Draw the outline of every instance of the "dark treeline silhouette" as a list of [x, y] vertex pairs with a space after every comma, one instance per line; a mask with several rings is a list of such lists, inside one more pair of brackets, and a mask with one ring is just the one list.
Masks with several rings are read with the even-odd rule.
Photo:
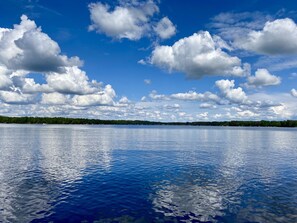
[[218, 122], [218, 121], [209, 122], [205, 121], [201, 122], [156, 122], [137, 120], [108, 120], [92, 119], [76, 118], [54, 117], [14, 117], [0, 116], [0, 123], [8, 123], [31, 124], [78, 124], [115, 125], [177, 125], [200, 126], [248, 126], [271, 127], [297, 127], [297, 120], [272, 121], [264, 121], [266, 120], [258, 121], [222, 121]]

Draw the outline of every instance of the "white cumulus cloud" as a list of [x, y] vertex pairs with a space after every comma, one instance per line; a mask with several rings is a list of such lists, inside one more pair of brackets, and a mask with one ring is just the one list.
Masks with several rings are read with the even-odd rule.
[[109, 5], [98, 2], [89, 4], [90, 15], [92, 23], [89, 27], [89, 30], [93, 30], [100, 33], [103, 33], [110, 37], [117, 39], [121, 39], [126, 38], [132, 40], [137, 40], [146, 35], [146, 31], [150, 30], [150, 19], [155, 13], [159, 11], [158, 7], [153, 1], [149, 0], [149, 1], [143, 3], [133, 2], [136, 4], [125, 4], [120, 6], [116, 6], [113, 11]]
[[291, 91], [291, 95], [294, 97], [297, 97], [297, 90], [296, 89], [292, 89]]
[[172, 22], [170, 21], [168, 17], [165, 17], [161, 19], [154, 28], [154, 29], [158, 36], [162, 39], [167, 39], [175, 35], [176, 33], [176, 28]]
[[55, 91], [66, 94], [87, 94], [94, 93], [97, 89], [91, 85], [93, 84], [91, 83], [90, 83], [86, 73], [77, 67], [67, 67], [65, 73], [59, 74], [61, 73], [51, 73], [47, 75], [46, 80], [49, 86], [50, 87], [54, 89]]
[[131, 103], [131, 101], [125, 96], [123, 97], [118, 101], [120, 105], [127, 105]]
[[287, 119], [291, 118], [294, 113], [292, 111], [286, 104], [283, 103], [278, 106], [271, 107], [271, 109], [274, 113], [282, 118], [286, 118]]
[[15, 25], [13, 29], [2, 29], [0, 44], [0, 62], [9, 69], [14, 70], [25, 70], [35, 72], [62, 72], [66, 66], [71, 66], [75, 65], [79, 66], [83, 64], [78, 57], [73, 57], [69, 58], [64, 55], [60, 55], [61, 51], [58, 44], [50, 38], [47, 34], [43, 33], [40, 27], [37, 27], [34, 21], [30, 20], [24, 14], [21, 18], [21, 22], [19, 25]]
[[266, 69], [257, 69], [254, 76], [249, 76], [247, 79], [248, 82], [247, 83], [248, 86], [260, 87], [264, 86], [279, 85], [281, 82], [281, 78], [277, 76], [270, 74], [268, 70]]
[[5, 68], [7, 67], [0, 66], [0, 90], [4, 90], [9, 88], [13, 84], [11, 79], [10, 79], [8, 75], [9, 71]]
[[10, 88], [12, 89], [15, 91], [16, 91], [28, 94], [32, 94], [46, 92], [52, 92], [53, 90], [46, 84], [42, 84], [36, 83], [34, 79], [32, 78], [28, 78], [21, 76], [12, 76], [11, 80], [13, 81], [13, 86]]
[[86, 95], [75, 95], [72, 99], [74, 105], [77, 106], [82, 106], [82, 107], [86, 106], [90, 106], [109, 105], [113, 105], [114, 103], [113, 99], [115, 98], [116, 94], [114, 90], [111, 85], [106, 85], [104, 89], [100, 92]]
[[196, 101], [194, 100], [201, 101], [210, 101], [219, 102], [220, 100], [220, 99], [217, 95], [210, 92], [200, 93], [198, 93], [194, 91], [190, 91], [185, 93], [180, 93], [172, 94], [169, 96], [173, 99], [182, 100], [190, 100]]
[[248, 110], [243, 110], [245, 111], [238, 111], [237, 114], [242, 117], [247, 118], [253, 117], [257, 117], [260, 115], [252, 111]]
[[249, 32], [246, 38], [239, 38], [235, 40], [235, 45], [240, 48], [251, 51], [261, 54], [273, 55], [292, 54], [297, 54], [297, 25], [293, 20], [289, 18], [279, 19], [272, 21], [266, 22], [262, 30], [257, 31], [255, 30]]
[[200, 108], [205, 109], [209, 109], [216, 108], [216, 106], [210, 103], [203, 103], [199, 105]]
[[247, 102], [248, 98], [246, 94], [241, 87], [235, 88], [235, 82], [236, 81], [232, 80], [231, 81], [227, 79], [225, 80], [219, 80], [215, 82], [216, 85], [219, 89], [223, 96], [231, 102], [234, 103], [238, 103], [242, 104]]
[[35, 99], [35, 97], [33, 95], [29, 94], [22, 94], [17, 92], [5, 91], [0, 91], [0, 100], [1, 100], [6, 103], [11, 104], [25, 104], [32, 103]]
[[229, 55], [220, 48], [208, 31], [195, 33], [192, 36], [181, 39], [176, 42], [171, 46], [157, 46], [152, 53], [150, 60], [150, 63], [156, 66], [172, 71], [177, 71], [185, 73], [188, 78], [195, 79], [201, 78], [202, 76], [209, 75], [234, 76], [245, 76], [247, 71], [247, 67], [242, 67], [241, 60], [237, 57]]
[[[89, 80], [86, 72], [81, 69], [82, 61], [77, 57], [70, 57], [61, 54], [61, 50], [58, 43], [53, 40], [37, 26], [34, 21], [23, 15], [20, 24], [14, 25], [12, 29], [4, 28], [0, 28], [0, 103], [7, 105], [11, 104], [32, 104], [36, 110], [43, 109], [46, 105], [51, 112], [50, 106], [56, 106], [53, 112], [62, 111], [58, 106], [67, 106], [68, 111], [64, 111], [65, 114], [77, 106], [80, 107], [98, 105], [114, 106], [114, 99], [116, 94], [113, 88], [109, 85], [104, 86], [103, 84], [94, 80]], [[45, 83], [37, 83], [37, 76], [42, 77]]]
[[69, 99], [66, 95], [58, 93], [59, 92], [54, 92], [52, 93], [43, 93], [42, 96], [41, 102], [42, 104], [55, 105], [62, 105], [67, 104], [68, 99]]

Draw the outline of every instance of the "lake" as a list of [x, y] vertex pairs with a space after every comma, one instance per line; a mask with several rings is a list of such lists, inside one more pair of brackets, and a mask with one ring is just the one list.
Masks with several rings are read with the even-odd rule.
[[276, 222], [297, 223], [297, 129], [281, 128], [202, 127], [160, 126], [116, 126], [40, 125], [11, 125], [1, 124], [0, 129], [0, 222], [85, 222], [248, 222]]

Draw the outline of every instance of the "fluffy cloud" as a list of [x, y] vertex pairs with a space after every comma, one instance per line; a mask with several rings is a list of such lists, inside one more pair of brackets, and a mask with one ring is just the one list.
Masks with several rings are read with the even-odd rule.
[[157, 91], [153, 90], [155, 91], [152, 91], [149, 95], [150, 98], [154, 100], [168, 100], [171, 98], [167, 96], [162, 94], [158, 94]]
[[121, 98], [118, 102], [119, 105], [122, 106], [126, 106], [130, 104], [131, 102], [128, 98], [124, 96], [124, 97]]
[[28, 94], [32, 94], [46, 92], [52, 92], [53, 90], [46, 84], [37, 84], [33, 78], [26, 78], [17, 76], [13, 76], [11, 79], [13, 80], [13, 85], [11, 88], [12, 90]]
[[242, 49], [246, 51], [237, 51], [242, 55], [246, 56], [254, 53], [262, 55], [254, 65], [255, 68], [269, 67], [270, 72], [294, 68], [297, 66], [297, 61], [295, 55], [297, 52], [297, 45], [295, 40], [297, 35], [296, 23], [290, 18], [275, 19], [283, 15], [278, 13], [275, 15], [270, 15], [260, 12], [242, 12], [240, 13], [222, 13], [214, 17], [209, 25], [209, 26], [224, 39], [228, 41], [234, 49]]
[[180, 109], [181, 106], [180, 105], [175, 103], [176, 104], [166, 104], [162, 107], [169, 110], [176, 110]]
[[260, 115], [252, 111], [248, 110], [243, 110], [245, 111], [238, 111], [237, 114], [242, 117], [246, 118], [249, 117], [249, 118], [252, 117], [257, 117]]
[[10, 67], [14, 68], [21, 69], [38, 72], [47, 72], [51, 71], [60, 72], [64, 72], [63, 68], [67, 66], [80, 66], [82, 63], [78, 57], [66, 58], [68, 56], [60, 55], [61, 51], [57, 43], [51, 39], [50, 39], [48, 35], [37, 30], [33, 30], [25, 33], [23, 37], [15, 41], [15, 43], [22, 52], [23, 53], [19, 54], [14, 58], [11, 61]]
[[159, 94], [158, 95], [156, 91], [152, 91], [149, 95], [150, 98], [154, 100], [173, 101], [171, 100], [190, 101], [194, 102], [196, 101], [205, 102], [200, 104], [200, 108], [215, 108], [215, 104], [216, 105], [224, 106], [228, 104], [235, 104], [247, 106], [266, 107], [270, 107], [275, 105], [275, 104], [262, 101], [251, 101], [241, 87], [235, 88], [235, 81], [226, 79], [227, 80], [219, 80], [214, 83], [219, 90], [219, 94], [215, 94], [211, 92], [198, 93], [194, 91], [191, 91], [183, 93], [178, 93], [167, 95], [163, 94]]
[[89, 4], [90, 15], [92, 23], [89, 27], [89, 30], [93, 30], [100, 33], [103, 33], [113, 38], [119, 39], [126, 38], [132, 40], [137, 40], [144, 36], [150, 28], [150, 19], [155, 13], [159, 11], [158, 6], [152, 1], [150, 0], [144, 3], [139, 3], [134, 0], [134, 4], [124, 4], [121, 6], [116, 6], [112, 11], [109, 5], [106, 5], [99, 2]]
[[31, 30], [36, 29], [36, 25], [34, 21], [29, 20], [24, 14], [21, 18], [21, 23], [19, 24], [14, 25], [14, 29], [8, 29], [4, 28], [0, 30], [0, 35], [1, 39], [0, 44], [0, 59], [2, 64], [8, 65], [10, 60], [22, 52], [21, 49], [19, 49], [15, 43], [16, 39], [22, 38], [25, 32]]
[[149, 94], [149, 98], [150, 98], [154, 100], [173, 100], [190, 101], [194, 101], [211, 102], [220, 103], [221, 98], [215, 94], [211, 93], [212, 92], [198, 93], [194, 91], [190, 91], [183, 93], [177, 93], [169, 95], [159, 94], [155, 91], [153, 91]]
[[150, 63], [159, 67], [164, 68], [170, 71], [179, 71], [185, 73], [189, 79], [198, 79], [205, 75], [239, 76], [245, 76], [248, 67], [243, 68], [240, 59], [229, 55], [220, 48], [217, 43], [207, 31], [193, 34], [192, 36], [181, 39], [173, 44], [172, 46], [157, 46], [152, 53], [150, 60]]
[[0, 74], [0, 90], [4, 90], [8, 88], [8, 87], [12, 85], [12, 83], [11, 78], [10, 80], [7, 76], [3, 75]]
[[35, 97], [32, 95], [28, 94], [24, 94], [16, 92], [4, 91], [0, 91], [0, 100], [1, 100], [6, 103], [11, 104], [25, 104], [32, 103], [34, 101]]
[[293, 113], [291, 109], [284, 104], [281, 104], [278, 106], [271, 107], [271, 110], [277, 115], [282, 118], [288, 119], [292, 117], [294, 113]]
[[64, 68], [66, 69], [65, 73], [60, 74], [58, 73], [51, 73], [47, 75], [46, 80], [49, 86], [50, 87], [56, 91], [60, 93], [69, 94], [89, 94], [94, 93], [97, 89], [96, 87], [92, 86], [92, 83], [90, 83], [86, 73], [77, 67], [68, 67]]
[[210, 103], [203, 103], [198, 106], [203, 109], [207, 109], [216, 108], [216, 106]]
[[243, 104], [247, 102], [247, 96], [241, 87], [235, 88], [234, 89], [235, 85], [234, 80], [230, 80], [232, 81], [225, 79], [227, 80], [219, 80], [215, 82], [216, 85], [219, 89], [222, 95], [231, 102], [234, 103], [238, 103]]
[[[23, 95], [18, 95], [16, 92], [27, 94], [46, 93], [53, 92], [57, 89], [59, 91], [66, 84], [70, 82], [77, 82], [69, 87], [79, 92], [86, 92], [85, 87], [86, 83], [79, 82], [82, 78], [86, 78], [84, 72], [77, 67], [82, 64], [78, 57], [69, 58], [65, 55], [61, 55], [61, 51], [59, 45], [46, 34], [42, 32], [41, 28], [36, 25], [34, 21], [30, 20], [27, 16], [22, 15], [20, 24], [14, 25], [13, 29], [0, 29], [0, 44], [0, 89], [13, 92], [3, 94], [2, 100], [8, 103], [12, 102], [12, 103], [28, 101]], [[47, 83], [43, 84], [35, 83], [34, 78], [27, 78], [26, 76], [33, 72], [37, 72], [47, 76]], [[68, 74], [73, 69], [79, 70], [82, 77], [78, 78], [79, 74], [74, 73]]]
[[77, 106], [89, 106], [108, 105], [113, 105], [114, 103], [113, 99], [116, 95], [115, 91], [114, 90], [111, 85], [106, 85], [103, 91], [97, 93], [86, 95], [75, 95], [72, 100], [74, 105]]
[[291, 95], [294, 97], [297, 97], [297, 93], [296, 89], [292, 89], [291, 91]]
[[287, 54], [297, 54], [297, 44], [296, 40], [297, 36], [297, 25], [292, 19], [286, 18], [284, 19], [278, 19], [271, 22], [270, 21], [266, 22], [262, 30], [258, 31], [251, 31], [246, 38], [235, 39], [235, 45], [240, 48], [262, 54], [274, 55]]
[[14, 70], [25, 70], [35, 72], [63, 72], [65, 66], [81, 65], [82, 63], [78, 57], [69, 58], [64, 55], [60, 55], [61, 51], [57, 43], [51, 39], [48, 35], [42, 32], [41, 28], [37, 27], [34, 21], [30, 20], [24, 14], [21, 18], [21, 22], [19, 25], [15, 25], [13, 29], [6, 29], [2, 30], [0, 42], [0, 62], [9, 69]]
[[249, 98], [253, 101], [261, 101], [260, 105], [256, 104], [255, 104], [250, 108], [255, 110], [255, 112], [259, 113], [258, 109], [261, 105], [262, 114], [260, 115], [266, 119], [272, 119], [270, 120], [280, 119], [287, 118], [285, 119], [297, 118], [296, 113], [297, 115], [296, 99], [288, 93], [255, 93], [257, 94], [249, 95]]
[[[78, 106], [109, 105], [114, 106], [113, 100], [116, 96], [114, 89], [110, 85], [102, 86], [104, 85], [94, 80], [90, 81], [86, 73], [79, 67], [83, 64], [78, 57], [69, 57], [62, 55], [59, 45], [46, 34], [42, 32], [41, 28], [36, 25], [34, 21], [23, 15], [20, 24], [14, 25], [13, 29], [0, 28], [0, 102], [7, 104], [28, 104], [32, 103], [40, 109], [44, 106], [67, 106], [74, 109]], [[36, 83], [34, 78], [38, 75], [44, 78], [45, 83]], [[62, 111], [56, 108], [51, 111]], [[31, 78], [27, 76], [34, 73]]]
[[199, 120], [203, 119], [201, 120], [208, 120], [209, 119], [208, 116], [208, 112], [204, 112], [202, 113], [196, 115], [196, 116]]
[[277, 76], [270, 74], [268, 70], [264, 69], [259, 69], [255, 72], [255, 76], [250, 76], [246, 79], [248, 80], [247, 85], [250, 86], [258, 87], [275, 85], [279, 85], [281, 82], [281, 78]]
[[165, 17], [161, 19], [154, 28], [154, 29], [158, 36], [162, 39], [167, 39], [175, 35], [176, 33], [176, 28], [172, 22], [167, 18], [169, 17]]
[[0, 90], [4, 90], [9, 88], [13, 84], [12, 81], [7, 74], [8, 74], [8, 70], [5, 67], [1, 66], [0, 67]]
[[200, 93], [198, 93], [194, 91], [188, 91], [190, 92], [183, 93], [179, 93], [173, 94], [170, 96], [172, 99], [185, 100], [189, 100], [206, 101], [210, 101], [219, 102], [220, 100], [220, 98], [216, 95], [210, 92]]
[[43, 93], [42, 96], [41, 102], [42, 104], [53, 105], [63, 105], [68, 103], [66, 102], [70, 99], [66, 95], [58, 93], [59, 92], [56, 92], [52, 93]]

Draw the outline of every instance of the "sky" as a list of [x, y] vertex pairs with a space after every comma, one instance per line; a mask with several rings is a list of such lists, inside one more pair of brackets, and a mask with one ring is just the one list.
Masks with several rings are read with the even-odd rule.
[[294, 0], [273, 1], [257, 0], [242, 1], [228, 0], [210, 0], [206, 1], [188, 0], [184, 1], [174, 0], [78, 0], [74, 1], [42, 0], [5, 0], [0, 2], [0, 115], [17, 116], [80, 117], [84, 118], [167, 121], [273, 120], [297, 119], [297, 6]]

